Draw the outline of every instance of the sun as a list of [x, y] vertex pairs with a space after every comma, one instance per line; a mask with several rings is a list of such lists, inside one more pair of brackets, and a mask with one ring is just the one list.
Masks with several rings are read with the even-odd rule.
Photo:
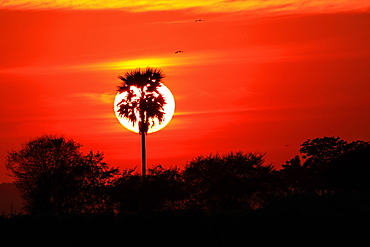
[[[152, 133], [160, 130], [167, 126], [168, 124], [171, 120], [174, 114], [175, 110], [175, 102], [174, 97], [170, 90], [162, 83], [160, 83], [160, 88], [159, 86], [158, 91], [162, 94], [165, 99], [166, 103], [163, 107], [164, 113], [164, 119], [161, 124], [160, 122], [159, 124], [157, 120], [155, 120], [155, 125], [149, 128], [148, 133]], [[137, 121], [134, 126], [127, 118], [119, 116], [118, 109], [120, 108], [116, 105], [123, 100], [126, 95], [125, 93], [117, 93], [115, 98], [114, 105], [114, 111], [117, 118], [120, 123], [127, 129], [133, 132], [138, 133], [139, 133], [139, 129]]]

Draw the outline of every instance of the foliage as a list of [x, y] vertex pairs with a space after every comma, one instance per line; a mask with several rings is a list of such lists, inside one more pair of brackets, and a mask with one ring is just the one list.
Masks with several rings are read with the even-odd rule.
[[191, 196], [191, 202], [203, 209], [210, 210], [233, 210], [250, 209], [262, 206], [267, 201], [269, 196], [278, 188], [274, 186], [278, 180], [274, 173], [271, 165], [264, 166], [264, 155], [259, 153], [246, 153], [238, 152], [228, 154], [223, 156], [217, 155], [210, 155], [206, 157], [200, 156], [194, 159], [186, 165], [183, 175], [185, 184]]
[[145, 136], [150, 128], [156, 124], [156, 120], [160, 124], [163, 122], [165, 113], [164, 110], [164, 106], [166, 102], [163, 96], [159, 91], [161, 85], [161, 81], [164, 77], [162, 69], [150, 68], [149, 67], [144, 70], [138, 68], [134, 70], [127, 71], [124, 76], [118, 76], [122, 81], [121, 85], [118, 88], [119, 93], [127, 95], [117, 104], [119, 116], [127, 118], [134, 126], [138, 122], [139, 134], [141, 135], [142, 151], [142, 177], [146, 178], [146, 159]]
[[349, 193], [362, 194], [369, 198], [370, 194], [370, 146], [368, 143], [367, 147], [363, 142], [361, 145], [354, 149], [349, 151], [343, 155], [332, 161], [325, 175], [325, 178], [327, 182], [329, 190], [339, 193]]
[[117, 211], [121, 213], [126, 212], [136, 212], [146, 210], [162, 210], [166, 209], [168, 204], [172, 204], [176, 200], [181, 199], [185, 192], [184, 191], [178, 167], [166, 169], [159, 165], [149, 169], [147, 179], [142, 179], [139, 174], [134, 173], [134, 169], [124, 171], [121, 177], [116, 181], [113, 196], [113, 202], [116, 206]]
[[144, 70], [137, 68], [137, 69], [126, 72], [124, 76], [118, 76], [122, 80], [122, 84], [118, 88], [119, 93], [126, 93], [128, 96], [116, 105], [119, 106], [118, 114], [126, 118], [134, 125], [138, 121], [139, 130], [139, 134], [146, 134], [149, 128], [155, 125], [155, 119], [160, 123], [164, 120], [165, 111], [164, 113], [163, 107], [166, 103], [166, 102], [163, 96], [158, 90], [161, 85], [161, 81], [164, 77], [162, 70], [153, 68], [147, 68]]
[[288, 161], [287, 161], [280, 173], [292, 193], [301, 193], [312, 196], [316, 194], [331, 194], [337, 192], [341, 184], [351, 187], [358, 181], [364, 181], [364, 178], [360, 179], [359, 174], [367, 174], [368, 170], [369, 159], [366, 155], [370, 146], [370, 142], [358, 141], [354, 141], [349, 143], [337, 137], [323, 137], [305, 141], [301, 146], [300, 152], [303, 153], [303, 164], [298, 156]]
[[304, 154], [303, 157], [305, 160], [306, 158], [304, 166], [307, 167], [312, 168], [321, 164], [330, 162], [332, 160], [345, 152], [345, 148], [346, 142], [338, 137], [325, 137], [321, 138], [316, 138], [312, 140], [309, 139], [302, 144], [301, 145], [300, 152]]
[[304, 166], [303, 168], [300, 157], [297, 154], [292, 160], [286, 161], [286, 165], [282, 165], [283, 169], [279, 171], [280, 176], [282, 177], [288, 192], [295, 194], [303, 193], [307, 191], [309, 186], [310, 183], [311, 185], [311, 179], [307, 177], [307, 170]]
[[8, 152], [6, 167], [16, 180], [16, 184], [26, 202], [26, 210], [32, 214], [49, 214], [58, 215], [88, 213], [108, 213], [117, 212], [121, 215], [133, 213], [154, 212], [206, 212], [210, 213], [221, 212], [249, 211], [259, 208], [264, 208], [273, 212], [277, 210], [302, 212], [333, 209], [340, 210], [351, 208], [364, 210], [370, 208], [370, 143], [362, 141], [347, 142], [338, 138], [330, 137], [318, 138], [304, 142], [301, 149], [304, 157], [296, 156], [287, 162], [280, 171], [275, 171], [271, 165], [264, 165], [264, 154], [239, 152], [220, 155], [199, 156], [186, 164], [183, 171], [176, 167], [166, 168], [159, 165], [149, 169], [148, 176], [144, 179], [133, 169], [126, 169], [121, 173], [116, 169], [109, 168], [103, 161], [104, 157], [102, 153], [89, 151], [86, 155], [80, 151], [81, 145], [63, 137], [45, 135], [25, 143], [20, 151]]
[[301, 145], [300, 152], [304, 154], [303, 157], [305, 159], [304, 166], [305, 167], [316, 169], [321, 169], [319, 167], [329, 163], [335, 159], [352, 150], [368, 146], [369, 144], [368, 142], [360, 141], [356, 141], [349, 143], [343, 140], [338, 137], [324, 137], [322, 138], [316, 138], [312, 140], [309, 139], [302, 144]]
[[118, 170], [109, 168], [107, 164], [103, 162], [103, 153], [90, 151], [88, 154], [84, 154], [80, 151], [81, 145], [72, 140], [69, 140], [61, 136], [46, 135], [33, 139], [23, 145], [22, 150], [9, 152], [6, 159], [6, 168], [10, 171], [10, 175], [15, 178], [15, 183], [25, 201], [25, 210], [32, 214], [42, 214], [44, 213], [53, 214], [99, 212], [106, 209], [107, 195], [107, 191], [114, 176], [118, 174]]

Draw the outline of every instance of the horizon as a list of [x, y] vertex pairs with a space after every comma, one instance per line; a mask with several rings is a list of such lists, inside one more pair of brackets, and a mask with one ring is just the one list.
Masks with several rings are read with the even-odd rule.
[[234, 1], [191, 1], [181, 4], [175, 1], [152, 1], [148, 4], [120, 1], [108, 6], [104, 1], [89, 2], [80, 0], [76, 6], [69, 1], [44, 1], [16, 0], [0, 4], [0, 26], [2, 30], [0, 64], [1, 109], [0, 144], [0, 183], [14, 181], [5, 173], [5, 156], [8, 151], [21, 149], [21, 144], [44, 134], [60, 134], [82, 144], [84, 151], [102, 151], [105, 155], [105, 162], [120, 169], [140, 167], [140, 136], [124, 128], [115, 117], [113, 105], [117, 87], [120, 81], [117, 77], [126, 71], [138, 67], [159, 67], [166, 75], [163, 82], [174, 95], [176, 107], [173, 119], [163, 130], [147, 135], [147, 165], [182, 166], [194, 158], [217, 153], [224, 154], [237, 151], [266, 153], [265, 164], [273, 163], [276, 169], [299, 153], [300, 144], [307, 140], [327, 136], [335, 136], [347, 141], [370, 141], [370, 75], [368, 68], [370, 61], [370, 3], [366, 1], [313, 1], [271, 0], [260, 2]]

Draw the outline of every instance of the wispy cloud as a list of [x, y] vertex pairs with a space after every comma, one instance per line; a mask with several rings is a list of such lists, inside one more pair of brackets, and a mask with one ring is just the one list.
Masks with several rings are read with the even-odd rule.
[[114, 102], [115, 95], [110, 92], [105, 92], [107, 93], [78, 93], [70, 95], [68, 96], [71, 98], [76, 98], [78, 99], [91, 101], [106, 104], [110, 104], [113, 102]]
[[290, 105], [286, 105], [270, 106], [248, 107], [244, 106], [235, 108], [236, 107], [214, 109], [210, 110], [190, 111], [175, 112], [174, 116], [186, 116], [193, 115], [222, 114], [234, 114], [239, 113], [241, 114], [249, 112], [263, 112], [261, 111], [268, 112], [274, 111], [289, 110], [295, 110], [304, 108], [315, 107], [322, 107], [322, 104], [318, 105], [318, 104], [307, 105], [301, 104], [294, 104]]
[[164, 67], [181, 66], [194, 63], [198, 60], [194, 60], [194, 56], [189, 56], [185, 57], [144, 57], [138, 58], [117, 60], [111, 61], [103, 61], [101, 62], [84, 64], [75, 66], [76, 69], [87, 70], [114, 70], [131, 69], [139, 67]]
[[76, 0], [72, 1], [68, 0], [16, 0], [6, 1], [1, 2], [1, 8], [34, 9], [120, 9], [135, 12], [158, 11], [174, 10], [191, 9], [197, 12], [234, 12], [256, 10], [264, 10], [268, 12], [284, 11], [313, 12], [332, 12], [355, 11], [370, 11], [370, 2], [367, 0], [320, 0], [322, 1], [308, 0], [304, 1], [300, 0], [226, 0], [222, 1], [216, 0], [210, 0], [206, 1], [202, 0], [183, 1], [173, 0], [141, 0], [136, 1], [120, 0], [116, 1], [96, 0]]
[[0, 69], [0, 72], [13, 73], [20, 71], [34, 74], [41, 73], [54, 73], [60, 71], [66, 72], [89, 71], [100, 71], [104, 70], [108, 71], [119, 70], [132, 69], [140, 67], [174, 67], [196, 65], [207, 63], [208, 65], [212, 60], [212, 63], [217, 63], [224, 60], [225, 53], [212, 51], [213, 52], [195, 52], [178, 55], [173, 54], [172, 56], [140, 56], [128, 58], [111, 60], [91, 61], [67, 64], [36, 64], [24, 66], [7, 68]]

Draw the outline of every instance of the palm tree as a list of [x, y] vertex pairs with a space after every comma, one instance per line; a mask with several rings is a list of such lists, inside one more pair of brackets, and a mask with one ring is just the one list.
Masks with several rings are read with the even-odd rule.
[[142, 177], [145, 178], [146, 174], [146, 158], [145, 137], [147, 134], [149, 129], [156, 124], [155, 120], [157, 120], [159, 124], [163, 122], [165, 113], [163, 107], [166, 103], [166, 102], [163, 96], [158, 90], [161, 85], [161, 81], [164, 77], [163, 71], [160, 69], [147, 67], [149, 68], [143, 69], [138, 68], [126, 72], [124, 76], [117, 77], [123, 81], [118, 87], [118, 91], [121, 93], [126, 93], [127, 95], [122, 101], [117, 104], [119, 116], [127, 118], [134, 126], [137, 122], [139, 129], [139, 135], [141, 135], [142, 147]]

